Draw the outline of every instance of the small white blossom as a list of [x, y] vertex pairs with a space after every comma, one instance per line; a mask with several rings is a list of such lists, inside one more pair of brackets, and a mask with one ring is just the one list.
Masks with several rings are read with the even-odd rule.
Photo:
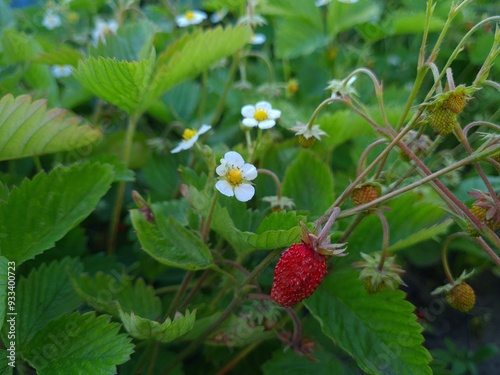
[[255, 127], [257, 126], [261, 129], [267, 129], [271, 128], [276, 124], [276, 120], [282, 115], [280, 110], [273, 109], [270, 103], [266, 101], [259, 101], [255, 106], [251, 105], [247, 105], [243, 106], [241, 110], [241, 114], [245, 117], [242, 122], [244, 126], [251, 127]]
[[61, 19], [59, 15], [51, 11], [47, 11], [44, 16], [42, 23], [42, 24], [46, 29], [51, 30], [52, 30], [62, 25]]
[[116, 34], [119, 25], [116, 20], [105, 21], [97, 18], [94, 29], [92, 32], [92, 40], [94, 45], [97, 45], [99, 41], [105, 43], [105, 39], [106, 35], [111, 34]]
[[244, 202], [248, 201], [255, 195], [255, 188], [251, 185], [250, 181], [255, 179], [258, 175], [257, 170], [253, 164], [245, 163], [243, 157], [238, 153], [234, 151], [228, 151], [220, 161], [222, 163], [216, 168], [216, 172], [220, 177], [215, 186], [220, 193], [229, 197], [235, 196], [239, 201]]
[[67, 77], [71, 75], [72, 73], [72, 66], [70, 65], [55, 65], [51, 67], [51, 71], [54, 77], [59, 78], [63, 77]]
[[360, 0], [338, 0], [339, 2], [347, 4], [353, 4], [358, 2]]
[[332, 99], [339, 99], [349, 95], [356, 94], [356, 90], [351, 86], [356, 80], [357, 76], [352, 76], [345, 84], [345, 80], [332, 80], [328, 82], [327, 90], [331, 90], [332, 93], [331, 96]]
[[207, 18], [207, 14], [205, 12], [196, 10], [191, 10], [175, 17], [176, 22], [179, 27], [186, 27], [192, 25], [200, 24], [202, 22]]
[[178, 146], [171, 150], [171, 153], [177, 153], [183, 150], [186, 150], [190, 148], [195, 144], [199, 137], [201, 135], [205, 133], [211, 129], [211, 125], [207, 125], [203, 124], [198, 130], [190, 129], [185, 129], [182, 136], [183, 140]]
[[266, 41], [266, 37], [265, 35], [260, 33], [255, 33], [257, 34], [253, 34], [250, 40], [250, 44], [254, 45], [258, 45], [262, 44]]

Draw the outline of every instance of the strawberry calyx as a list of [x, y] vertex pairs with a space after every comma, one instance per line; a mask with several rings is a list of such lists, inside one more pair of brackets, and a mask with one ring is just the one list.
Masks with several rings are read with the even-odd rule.
[[301, 235], [302, 243], [322, 255], [329, 256], [344, 256], [348, 254], [345, 252], [347, 248], [346, 243], [331, 243], [331, 235], [328, 233], [340, 212], [340, 210], [337, 206], [333, 211], [324, 227], [323, 228], [317, 227], [316, 230], [317, 234], [311, 233], [308, 227], [303, 222], [299, 222], [301, 229]]

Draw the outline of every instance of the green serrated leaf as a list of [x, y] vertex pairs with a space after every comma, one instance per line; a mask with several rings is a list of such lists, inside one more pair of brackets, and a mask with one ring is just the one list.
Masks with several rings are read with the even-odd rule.
[[265, 218], [261, 223], [256, 232], [257, 234], [261, 234], [268, 231], [279, 230], [288, 230], [297, 227], [300, 221], [305, 221], [305, 217], [301, 215], [297, 215], [295, 211], [281, 211], [279, 212], [273, 212]]
[[241, 232], [242, 239], [246, 241], [250, 245], [252, 250], [274, 249], [278, 248], [287, 247], [299, 241], [301, 237], [301, 230], [298, 226], [288, 230], [274, 230], [268, 231], [258, 234], [247, 232]]
[[62, 45], [51, 51], [44, 52], [34, 55], [31, 59], [31, 61], [38, 63], [54, 65], [70, 65], [75, 67], [78, 65], [78, 61], [84, 57], [81, 52], [67, 45]]
[[131, 210], [131, 214], [132, 222], [140, 242], [144, 250], [159, 262], [171, 266], [191, 270], [205, 269], [213, 265], [213, 260], [210, 251], [201, 238], [183, 226], [171, 217], [165, 217], [153, 208], [153, 214], [156, 222], [149, 222], [139, 210]]
[[437, 237], [446, 233], [450, 225], [454, 223], [452, 219], [448, 219], [440, 223], [427, 227], [413, 233], [408, 236], [401, 239], [389, 247], [388, 251], [392, 252], [400, 250], [430, 239], [437, 240]]
[[[22, 277], [17, 286], [15, 312], [17, 313], [16, 320], [21, 323], [16, 325], [16, 345], [18, 350], [22, 351], [27, 345], [31, 338], [49, 322], [67, 313], [73, 312], [82, 302], [72, 287], [69, 278], [68, 271], [80, 272], [83, 268], [77, 259], [66, 258], [61, 261], [55, 261], [49, 264], [42, 264], [39, 268], [32, 271], [27, 278]], [[6, 341], [9, 331], [7, 324], [2, 331], [2, 338]]]
[[172, 87], [186, 79], [197, 75], [208, 68], [213, 64], [223, 58], [231, 55], [248, 43], [252, 34], [251, 29], [248, 25], [243, 26], [241, 25], [236, 27], [228, 27], [224, 29], [219, 27], [205, 31], [199, 31], [195, 32], [191, 35], [187, 35], [172, 45], [164, 52], [158, 56], [157, 69], [153, 80], [154, 82], [149, 93], [149, 102], [152, 102], [162, 94]]
[[105, 312], [119, 318], [119, 307], [129, 313], [133, 312], [143, 317], [150, 319], [156, 319], [161, 313], [161, 304], [153, 289], [145, 284], [144, 280], [140, 279], [136, 280], [135, 285], [127, 276], [117, 275], [113, 276], [99, 272], [93, 277], [86, 275], [73, 275], [71, 281], [77, 292], [85, 302], [96, 310]]
[[185, 334], [193, 328], [196, 317], [195, 311], [191, 312], [187, 311], [184, 315], [177, 313], [173, 320], [168, 318], [162, 323], [144, 318], [132, 312], [129, 314], [119, 308], [119, 315], [125, 328], [132, 337], [142, 340], [153, 340], [164, 343], [170, 342]]
[[7, 202], [0, 204], [0, 249], [2, 255], [19, 264], [50, 248], [70, 230], [90, 214], [97, 204], [99, 200], [108, 190], [113, 179], [113, 172], [110, 166], [96, 163], [87, 163], [83, 165], [75, 165], [71, 167], [57, 167], [48, 174], [40, 173], [31, 180], [26, 180], [17, 188], [13, 189]]
[[152, 53], [149, 59], [138, 61], [118, 61], [114, 59], [100, 57], [96, 58], [92, 57], [80, 61], [76, 70], [74, 70], [74, 77], [87, 89], [95, 95], [105, 100], [130, 114], [140, 114], [144, 109], [144, 99], [146, 94], [149, 90], [150, 83], [153, 72], [154, 56]]
[[331, 272], [311, 297], [304, 302], [312, 314], [321, 324], [323, 332], [354, 358], [362, 370], [370, 374], [419, 375], [432, 374], [429, 364], [431, 357], [427, 350], [422, 346], [424, 339], [421, 333], [422, 327], [416, 322], [416, 317], [413, 313], [414, 307], [405, 300], [405, 294], [401, 291], [392, 291], [388, 290], [373, 294], [367, 294], [359, 278], [359, 271], [348, 269]]
[[336, 1], [329, 4], [329, 8], [327, 20], [328, 24], [328, 30], [331, 36], [334, 36], [340, 32], [349, 30], [356, 26], [370, 21], [375, 22], [379, 20], [381, 9], [377, 3], [367, 0], [363, 0], [353, 4], [346, 4]]
[[90, 49], [90, 55], [95, 57], [114, 58], [118, 60], [137, 61], [148, 58], [152, 47], [155, 34], [155, 25], [147, 20], [143, 19], [139, 21], [123, 23], [118, 29], [116, 34], [107, 34], [105, 43], [99, 42], [97, 46]]
[[[4, 322], [6, 311], [9, 307], [8, 301], [10, 300], [15, 302], [15, 292], [16, 294], [15, 285], [15, 263], [9, 262], [7, 258], [0, 256], [0, 330]], [[9, 283], [9, 279], [11, 279], [10, 288], [8, 288]], [[7, 295], [11, 297], [10, 299], [7, 299]]]
[[333, 202], [334, 195], [333, 176], [328, 166], [310, 152], [303, 151], [298, 157], [290, 166], [285, 175], [283, 182], [283, 194], [293, 200], [297, 209], [309, 210], [312, 216], [318, 216], [325, 212]]
[[120, 324], [110, 322], [110, 317], [106, 315], [96, 317], [94, 313], [89, 313], [82, 315], [76, 313], [69, 315], [64, 315], [48, 324], [34, 336], [22, 353], [23, 356], [39, 375], [70, 374], [116, 374], [116, 366], [127, 361], [133, 351], [133, 345], [130, 338], [123, 334], [119, 334]]
[[78, 125], [82, 122], [80, 118], [70, 114], [65, 110], [55, 108], [47, 111], [47, 103], [44, 99], [32, 102], [31, 96], [23, 95], [16, 98], [9, 94], [0, 99], [0, 160], [6, 160], [38, 155], [63, 151], [68, 151], [92, 144], [101, 136], [101, 132], [86, 125]]
[[[418, 242], [427, 240], [445, 231], [449, 223], [448, 221], [442, 222], [443, 218], [447, 213], [433, 202], [424, 200], [424, 197], [416, 193], [408, 193], [404, 195], [396, 198], [386, 205], [391, 209], [383, 213], [389, 223], [390, 239], [390, 248], [397, 245], [396, 249], [406, 246], [413, 245]], [[368, 215], [357, 227], [348, 239], [349, 247], [349, 254], [345, 257], [345, 261], [351, 262], [359, 256], [359, 252], [369, 253], [380, 250], [382, 245], [382, 231], [380, 221], [375, 215]], [[405, 245], [406, 240], [411, 241]], [[407, 214], [411, 209], [411, 215]]]

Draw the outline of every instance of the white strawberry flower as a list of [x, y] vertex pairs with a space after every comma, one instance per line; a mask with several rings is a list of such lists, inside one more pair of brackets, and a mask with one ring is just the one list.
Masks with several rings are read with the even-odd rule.
[[171, 153], [177, 153], [183, 150], [186, 150], [190, 148], [195, 144], [199, 137], [201, 135], [205, 133], [211, 129], [211, 125], [207, 125], [203, 124], [198, 130], [187, 128], [189, 129], [185, 129], [182, 136], [183, 140], [178, 146], [171, 150]]
[[207, 14], [205, 12], [197, 10], [190, 10], [182, 14], [175, 17], [176, 22], [179, 27], [186, 27], [192, 25], [200, 24], [202, 22], [207, 18]]
[[282, 115], [280, 110], [273, 109], [270, 103], [266, 101], [259, 101], [255, 106], [251, 105], [247, 105], [243, 106], [241, 110], [241, 114], [245, 117], [242, 122], [244, 126], [251, 127], [255, 127], [257, 126], [261, 129], [267, 129], [271, 128], [276, 125], [276, 120]]
[[71, 75], [72, 73], [72, 66], [70, 65], [55, 65], [51, 67], [51, 69], [52, 75], [57, 78], [67, 77]]
[[60, 16], [52, 11], [48, 10], [45, 14], [43, 19], [42, 24], [46, 29], [51, 30], [52, 30], [60, 26], [61, 26], [62, 22]]
[[96, 46], [100, 40], [104, 44], [106, 35], [111, 34], [116, 34], [119, 26], [118, 22], [115, 20], [111, 20], [105, 21], [101, 19], [96, 19], [94, 30], [92, 32], [92, 37], [93, 45]]
[[215, 186], [218, 191], [224, 195], [231, 197], [235, 196], [240, 202], [247, 202], [255, 195], [255, 189], [250, 182], [258, 176], [257, 170], [254, 165], [245, 162], [242, 156], [238, 153], [234, 151], [228, 151], [220, 161], [221, 163], [216, 169], [219, 179]]

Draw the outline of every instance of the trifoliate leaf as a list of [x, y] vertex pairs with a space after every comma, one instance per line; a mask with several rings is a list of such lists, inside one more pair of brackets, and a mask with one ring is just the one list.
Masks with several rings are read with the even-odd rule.
[[318, 216], [324, 213], [333, 202], [334, 194], [333, 177], [329, 167], [311, 153], [307, 151], [303, 151], [295, 161], [291, 164], [284, 177], [283, 184], [283, 194], [294, 200], [296, 209], [309, 210], [312, 216]]
[[73, 275], [71, 279], [73, 285], [77, 292], [85, 302], [96, 310], [105, 312], [116, 317], [119, 317], [118, 306], [124, 311], [129, 313], [134, 312], [143, 317], [150, 319], [156, 319], [161, 313], [161, 304], [153, 289], [145, 284], [143, 280], [139, 279], [133, 284], [129, 278], [118, 274], [113, 276], [99, 272], [93, 277], [86, 275]]
[[[40, 330], [49, 322], [67, 313], [73, 312], [82, 302], [71, 285], [68, 271], [80, 272], [83, 268], [82, 266], [76, 259], [66, 258], [61, 261], [55, 261], [49, 264], [43, 264], [37, 269], [32, 270], [27, 278], [22, 277], [18, 283], [17, 288], [15, 311], [17, 314], [16, 318], [21, 323], [16, 325], [16, 342], [18, 350], [23, 350], [34, 335]], [[2, 331], [2, 335], [5, 343], [8, 333], [7, 324]]]
[[0, 161], [63, 151], [68, 151], [92, 144], [101, 136], [101, 132], [85, 124], [81, 125], [82, 119], [62, 109], [56, 109], [47, 110], [47, 100], [38, 100], [32, 103], [31, 96], [23, 95], [16, 98], [9, 94], [0, 99]]
[[154, 59], [153, 53], [149, 59], [145, 59], [140, 61], [118, 61], [115, 59], [99, 57], [97, 58], [91, 57], [80, 61], [76, 70], [74, 70], [74, 77], [87, 89], [100, 98], [114, 105], [130, 114], [139, 114], [145, 109], [143, 100], [150, 87], [151, 78], [153, 73]]
[[374, 294], [368, 294], [359, 279], [359, 272], [350, 268], [331, 272], [323, 281], [321, 285], [309, 299], [305, 300], [305, 304], [314, 317], [320, 322], [323, 332], [354, 358], [362, 370], [371, 374], [417, 374], [427, 375], [432, 373], [429, 364], [431, 357], [427, 350], [423, 347], [422, 327], [416, 322], [416, 317], [413, 313], [414, 307], [405, 300], [405, 295], [401, 290], [393, 291], [387, 290]]
[[113, 179], [113, 173], [110, 166], [97, 163], [89, 163], [82, 165], [74, 165], [70, 167], [57, 167], [48, 174], [40, 173], [31, 180], [26, 180], [17, 188], [13, 189], [7, 202], [0, 204], [0, 253], [18, 264], [35, 256], [50, 248], [70, 230], [85, 218], [93, 211], [99, 200], [108, 190]]
[[94, 313], [89, 313], [82, 315], [75, 313], [70, 315], [64, 315], [49, 323], [35, 335], [21, 354], [36, 371], [40, 375], [69, 374], [116, 374], [116, 366], [127, 361], [133, 351], [133, 345], [130, 338], [123, 334], [118, 333], [120, 329], [120, 324], [110, 322], [110, 317], [106, 315], [96, 317]]
[[171, 318], [167, 318], [163, 323], [143, 318], [133, 312], [129, 314], [119, 308], [119, 315], [125, 328], [132, 337], [142, 340], [153, 340], [165, 343], [170, 342], [176, 339], [192, 329], [196, 318], [196, 313], [187, 311], [184, 315], [177, 313], [173, 320]]

